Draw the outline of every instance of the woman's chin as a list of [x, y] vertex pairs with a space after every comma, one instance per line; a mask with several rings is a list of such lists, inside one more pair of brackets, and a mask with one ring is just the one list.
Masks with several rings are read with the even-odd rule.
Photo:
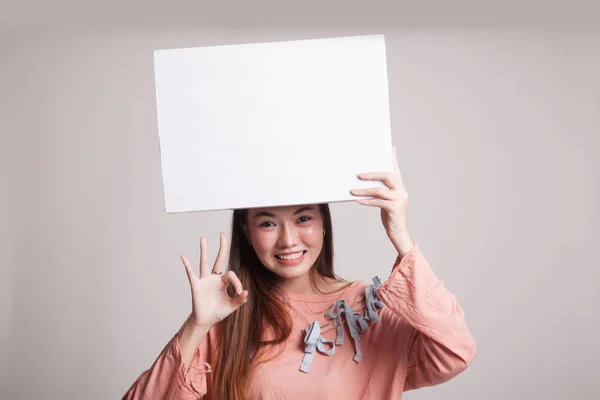
[[283, 279], [295, 279], [303, 276], [309, 272], [316, 259], [310, 251], [305, 251], [301, 258], [284, 260], [274, 256], [269, 256], [266, 258], [260, 257], [262, 263], [265, 267], [278, 276]]
[[282, 279], [293, 279], [298, 278], [307, 274], [310, 270], [312, 265], [308, 259], [303, 259], [298, 262], [285, 262], [288, 260], [279, 260], [277, 259], [271, 262], [268, 268]]
[[294, 279], [302, 276], [309, 272], [310, 268], [303, 265], [291, 266], [284, 266], [276, 265], [269, 269], [281, 278], [286, 279]]

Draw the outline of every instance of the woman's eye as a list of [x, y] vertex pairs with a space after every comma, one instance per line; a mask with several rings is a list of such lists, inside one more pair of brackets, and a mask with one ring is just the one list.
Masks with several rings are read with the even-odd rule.
[[310, 218], [312, 217], [305, 216], [301, 216], [303, 217], [300, 217], [298, 221], [301, 222], [306, 222], [312, 219]]
[[258, 226], [263, 227], [270, 227], [271, 225], [275, 225], [273, 224], [272, 223], [267, 221], [268, 222], [264, 222]]

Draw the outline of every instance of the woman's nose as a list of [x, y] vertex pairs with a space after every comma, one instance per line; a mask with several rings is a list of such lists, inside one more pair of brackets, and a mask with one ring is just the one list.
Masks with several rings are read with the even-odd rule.
[[295, 227], [284, 224], [280, 230], [279, 239], [279, 243], [280, 247], [285, 248], [290, 248], [294, 246], [297, 242], [298, 235]]

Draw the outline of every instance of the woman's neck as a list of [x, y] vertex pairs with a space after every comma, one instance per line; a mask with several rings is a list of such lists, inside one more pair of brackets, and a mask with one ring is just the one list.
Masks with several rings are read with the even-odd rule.
[[279, 282], [282, 288], [287, 291], [299, 294], [305, 294], [307, 295], [329, 293], [336, 290], [346, 283], [333, 278], [325, 277], [319, 274], [314, 269], [309, 272], [296, 278], [290, 279], [283, 279]]

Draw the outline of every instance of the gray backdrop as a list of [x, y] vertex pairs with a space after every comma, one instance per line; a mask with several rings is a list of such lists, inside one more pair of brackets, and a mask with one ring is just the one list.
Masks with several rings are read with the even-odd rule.
[[[561, 13], [536, 15], [534, 7], [524, 8], [531, 21], [496, 12], [497, 20], [475, 8], [472, 15], [433, 8], [431, 14], [374, 7], [356, 10], [329, 7], [293, 10], [266, 8], [265, 2], [232, 11], [228, 20], [224, 9], [175, 15], [175, 8], [140, 7], [74, 9], [81, 19], [60, 19], [64, 1], [53, 8], [36, 7], [29, 19], [16, 4], [0, 21], [0, 141], [2, 225], [0, 235], [0, 356], [2, 399], [118, 399], [143, 370], [148, 368], [190, 311], [190, 289], [178, 254], [184, 253], [197, 262], [199, 236], [207, 235], [212, 258], [216, 254], [219, 230], [229, 230], [230, 211], [173, 215], [164, 214], [154, 96], [152, 49], [161, 48], [383, 33], [387, 36], [393, 135], [409, 196], [409, 228], [437, 273], [460, 301], [478, 346], [476, 358], [467, 370], [446, 385], [405, 394], [406, 399], [592, 399], [598, 396], [600, 371], [599, 248], [598, 200], [600, 132], [600, 34], [589, 14], [562, 13], [573, 25], [554, 25]], [[333, 205], [337, 273], [349, 280], [369, 280], [374, 274], [386, 279], [396, 256], [381, 226], [378, 210], [351, 203]]]

